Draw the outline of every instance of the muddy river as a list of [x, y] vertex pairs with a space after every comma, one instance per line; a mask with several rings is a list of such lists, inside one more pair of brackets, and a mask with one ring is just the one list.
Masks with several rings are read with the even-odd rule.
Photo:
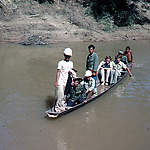
[[63, 59], [63, 51], [65, 47], [70, 47], [73, 51], [73, 56], [71, 59], [74, 63], [74, 68], [78, 70], [77, 76], [83, 76], [85, 71], [85, 61], [88, 54], [87, 46], [92, 43], [76, 43], [54, 44], [46, 46], [25, 46], [13, 44], [1, 44], [0, 47], [0, 150], [148, 150], [150, 147], [150, 64], [150, 41], [118, 41], [114, 42], [97, 42], [93, 43], [96, 47], [96, 51], [99, 56], [100, 61], [104, 59], [106, 55], [115, 56], [120, 49], [124, 49], [129, 44], [134, 54], [134, 61], [135, 65], [132, 69], [133, 78], [128, 76], [112, 89], [102, 96], [91, 103], [75, 111], [57, 119], [51, 119], [46, 116], [45, 111], [47, 111], [53, 103], [55, 90], [54, 86], [56, 77], [56, 68], [59, 60]]

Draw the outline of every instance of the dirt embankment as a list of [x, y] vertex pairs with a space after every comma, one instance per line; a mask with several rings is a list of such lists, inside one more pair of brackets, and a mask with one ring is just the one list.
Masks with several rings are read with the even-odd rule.
[[[103, 22], [98, 23], [90, 16], [85, 15], [86, 8], [84, 8], [80, 5], [78, 3], [66, 4], [62, 2], [51, 4], [46, 3], [42, 4], [38, 4], [37, 2], [33, 1], [21, 1], [11, 2], [11, 0], [4, 1], [0, 0], [0, 42], [10, 42], [19, 43], [27, 45], [35, 45], [33, 44], [39, 45], [48, 44], [58, 42], [63, 42], [86, 41], [102, 41], [125, 40], [132, 40], [141, 39], [150, 40], [150, 24], [140, 25], [133, 25], [129, 27], [125, 27], [119, 28], [113, 26], [113, 22], [109, 22], [108, 24]], [[140, 7], [139, 3], [139, 10], [143, 12], [150, 18], [150, 7], [148, 4], [146, 8]]]

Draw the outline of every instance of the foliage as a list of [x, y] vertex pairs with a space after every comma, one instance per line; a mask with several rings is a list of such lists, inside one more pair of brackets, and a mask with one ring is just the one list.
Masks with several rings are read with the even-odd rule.
[[[131, 0], [135, 2], [134, 3], [129, 0], [80, 0], [82, 1], [76, 0], [58, 0], [67, 4], [71, 1], [81, 2], [83, 6], [87, 7], [85, 13], [90, 15], [94, 17], [95, 18], [97, 22], [103, 22], [104, 24], [108, 22], [107, 26], [107, 30], [112, 27], [112, 23], [113, 21], [113, 25], [120, 26], [130, 26], [133, 24], [140, 24], [149, 23], [150, 21], [148, 18], [144, 17], [143, 18], [137, 8], [137, 6], [135, 3], [139, 2], [141, 0]], [[44, 3], [51, 4], [57, 1], [55, 0], [34, 0], [41, 4]], [[149, 3], [150, 0], [143, 0], [144, 2]]]
[[30, 0], [30, 4], [33, 5], [33, 2], [34, 1]]
[[54, 0], [34, 0], [40, 3], [41, 4], [46, 2], [48, 4], [54, 3]]
[[135, 23], [139, 23], [139, 15], [136, 9], [138, 7], [132, 3], [131, 5], [128, 0], [91, 0], [90, 2], [89, 0], [89, 5], [90, 9], [89, 13], [92, 14], [97, 21], [98, 21], [105, 17], [103, 16], [108, 16], [105, 14], [110, 14], [110, 15], [113, 19], [114, 20], [114, 24], [118, 26], [127, 26], [131, 25]]
[[102, 18], [98, 20], [99, 26], [102, 30], [107, 31], [114, 31], [118, 28], [117, 27], [114, 23], [113, 18], [110, 14], [106, 13], [108, 14], [105, 14]]
[[17, 4], [19, 2], [17, 0], [13, 0], [15, 1], [13, 2]]

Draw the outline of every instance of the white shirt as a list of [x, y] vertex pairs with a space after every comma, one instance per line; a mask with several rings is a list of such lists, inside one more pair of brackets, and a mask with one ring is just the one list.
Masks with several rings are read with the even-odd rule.
[[[106, 61], [102, 61], [99, 65], [97, 71], [98, 72], [101, 67], [102, 69], [104, 64], [105, 66]], [[110, 61], [108, 65], [111, 67], [109, 68], [113, 68], [113, 62]]]
[[124, 63], [120, 61], [118, 65], [117, 66], [117, 62], [114, 62], [114, 64], [113, 69], [117, 70], [119, 72], [123, 71], [122, 70], [127, 68], [127, 67]]
[[68, 77], [68, 72], [73, 69], [73, 62], [72, 61], [68, 61], [63, 60], [59, 61], [57, 69], [58, 69], [62, 70], [60, 72], [60, 76], [58, 81], [58, 85], [66, 85]]

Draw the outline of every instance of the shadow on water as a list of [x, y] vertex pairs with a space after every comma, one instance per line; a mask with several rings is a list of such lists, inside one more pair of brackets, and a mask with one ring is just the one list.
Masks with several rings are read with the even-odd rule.
[[46, 109], [50, 109], [51, 108], [55, 105], [56, 99], [55, 97], [50, 95], [49, 97], [48, 95], [46, 100], [45, 98], [46, 108]]

